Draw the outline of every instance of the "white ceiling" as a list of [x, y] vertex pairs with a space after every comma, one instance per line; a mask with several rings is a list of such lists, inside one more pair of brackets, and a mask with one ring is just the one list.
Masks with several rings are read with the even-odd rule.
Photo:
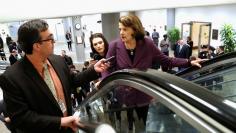
[[5, 0], [1, 2], [0, 13], [0, 23], [31, 19], [36, 18], [52, 18], [70, 16], [83, 15], [101, 13], [106, 13], [126, 11], [146, 10], [150, 9], [173, 8], [180, 7], [203, 6], [210, 5], [218, 5], [236, 3], [236, 0], [98, 0], [100, 1], [94, 0], [36, 0], [38, 1], [30, 0]]

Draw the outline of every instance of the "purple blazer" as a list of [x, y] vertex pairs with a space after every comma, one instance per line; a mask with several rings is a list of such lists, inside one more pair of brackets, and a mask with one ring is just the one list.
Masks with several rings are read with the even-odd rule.
[[[131, 60], [127, 52], [125, 45], [121, 40], [120, 38], [110, 43], [108, 51], [106, 58], [110, 57], [114, 55], [115, 59], [111, 61], [111, 65], [110, 69], [102, 74], [103, 78], [110, 74], [112, 72], [117, 70], [126, 69], [136, 68], [141, 70], [144, 69], [151, 68], [153, 63], [158, 62], [160, 62], [162, 66], [165, 66], [169, 68], [176, 67], [187, 67], [189, 64], [187, 60], [185, 59], [175, 58], [169, 57], [163, 54], [155, 45], [151, 39], [145, 37], [143, 41], [139, 41], [137, 42], [135, 52], [135, 56], [133, 62]], [[119, 101], [123, 104], [130, 105], [144, 104], [149, 103], [152, 98], [142, 92], [135, 89], [131, 89], [126, 87], [122, 87], [115, 93], [117, 93], [117, 97]]]

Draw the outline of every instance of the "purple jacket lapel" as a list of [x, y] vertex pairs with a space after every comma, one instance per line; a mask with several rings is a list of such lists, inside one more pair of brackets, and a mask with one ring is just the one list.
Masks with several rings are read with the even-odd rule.
[[118, 50], [117, 51], [119, 55], [120, 53], [120, 57], [121, 57], [123, 61], [127, 62], [129, 65], [130, 66], [132, 66], [132, 63], [126, 50], [126, 48], [123, 42], [119, 39], [119, 43], [117, 45]]
[[136, 46], [135, 55], [133, 63], [132, 63], [130, 58], [126, 50], [126, 48], [123, 42], [119, 39], [119, 43], [117, 45], [118, 50], [117, 50], [121, 57], [122, 57], [122, 61], [123, 60], [129, 64], [130, 67], [131, 65], [131, 68], [135, 68], [135, 66], [137, 66], [141, 59], [142, 60], [144, 57], [145, 59], [145, 54], [148, 54], [142, 51], [145, 50], [145, 47], [143, 42], [141, 41], [137, 42]]
[[143, 50], [145, 50], [145, 48], [142, 41], [138, 41], [140, 42], [137, 42], [136, 47], [135, 56], [133, 64], [133, 68], [134, 67], [138, 65], [137, 63], [141, 62], [139, 61], [144, 59], [142, 58], [145, 58], [145, 54], [146, 54], [148, 53], [144, 53]]

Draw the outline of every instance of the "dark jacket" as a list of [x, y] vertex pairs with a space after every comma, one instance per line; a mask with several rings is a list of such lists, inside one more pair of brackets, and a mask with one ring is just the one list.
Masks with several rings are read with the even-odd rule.
[[9, 35], [8, 37], [7, 35], [6, 40], [7, 45], [9, 45], [12, 40], [12, 39]]
[[11, 54], [9, 57], [10, 65], [13, 65], [16, 61], [17, 63], [17, 55], [15, 56]]
[[177, 46], [174, 52], [174, 56], [178, 58], [179, 58], [189, 59], [189, 46], [185, 44], [184, 44], [181, 49], [180, 51], [180, 45], [177, 45]]
[[68, 66], [73, 65], [73, 63], [72, 58], [66, 55], [63, 57], [66, 62]]
[[187, 41], [187, 43], [189, 46], [189, 57], [192, 56], [193, 45], [193, 41], [189, 40], [191, 41]]
[[0, 49], [3, 48], [4, 48], [4, 44], [2, 38], [0, 36]]
[[[0, 76], [0, 86], [2, 87], [4, 96], [4, 100], [6, 104], [6, 108], [12, 123], [13, 127], [17, 129], [17, 132], [22, 133], [66, 133], [73, 132], [69, 128], [65, 129], [60, 127], [60, 121], [63, 114], [58, 104], [50, 90], [44, 80], [37, 71], [25, 55], [24, 57], [6, 70], [5, 73]], [[53, 55], [47, 58], [55, 70], [61, 82], [65, 96], [66, 104], [68, 115], [72, 115], [72, 110], [71, 99], [70, 95], [72, 86], [80, 86], [82, 83], [90, 81], [98, 78], [96, 73], [93, 67], [89, 68], [88, 70], [78, 74], [71, 73], [67, 65], [61, 56]]]

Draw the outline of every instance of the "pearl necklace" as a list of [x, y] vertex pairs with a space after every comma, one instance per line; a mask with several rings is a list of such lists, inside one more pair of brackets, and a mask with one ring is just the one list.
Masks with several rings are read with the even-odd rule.
[[130, 55], [134, 55], [134, 49], [129, 49], [130, 53]]

